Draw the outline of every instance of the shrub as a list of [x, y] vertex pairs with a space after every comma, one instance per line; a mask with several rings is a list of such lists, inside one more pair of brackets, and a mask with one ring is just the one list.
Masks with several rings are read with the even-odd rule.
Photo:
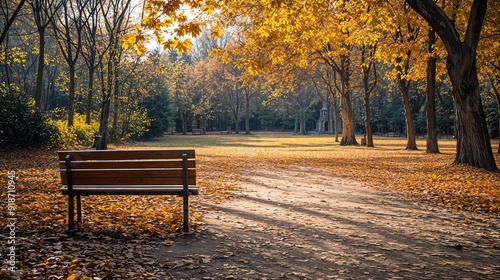
[[128, 124], [124, 134], [123, 135], [122, 140], [131, 139], [139, 139], [143, 134], [148, 132], [148, 129], [151, 124], [151, 119], [148, 118], [148, 114], [147, 109], [140, 110], [134, 111], [130, 113]]
[[51, 120], [39, 111], [35, 104], [34, 100], [30, 97], [21, 93], [16, 88], [8, 89], [4, 86], [0, 85], [0, 148], [25, 147], [46, 147], [53, 146], [57, 143], [58, 133], [57, 129]]
[[92, 119], [90, 124], [85, 124], [85, 115], [77, 113], [75, 113], [74, 118], [73, 126], [69, 127], [67, 120], [57, 120], [57, 127], [59, 131], [60, 136], [59, 140], [59, 144], [64, 148], [70, 148], [87, 147], [92, 146], [94, 142], [94, 138], [98, 133], [99, 127], [99, 123]]

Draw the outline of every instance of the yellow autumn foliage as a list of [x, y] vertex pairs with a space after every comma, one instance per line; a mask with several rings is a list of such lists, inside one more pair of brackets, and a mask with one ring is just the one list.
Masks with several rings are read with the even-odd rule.
[[90, 124], [86, 124], [85, 119], [85, 115], [77, 113], [74, 116], [74, 123], [72, 127], [68, 127], [67, 120], [58, 120], [56, 124], [59, 131], [60, 136], [59, 143], [62, 148], [68, 148], [89, 147], [93, 145], [94, 137], [98, 134], [99, 128], [99, 123], [95, 120], [91, 120]]

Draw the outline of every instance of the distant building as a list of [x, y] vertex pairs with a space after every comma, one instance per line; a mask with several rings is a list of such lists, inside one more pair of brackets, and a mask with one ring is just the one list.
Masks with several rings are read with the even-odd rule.
[[333, 108], [325, 103], [324, 101], [323, 104], [321, 111], [320, 109], [320, 115], [318, 120], [317, 121], [316, 130], [313, 132], [320, 134], [332, 134], [334, 133], [333, 128], [334, 130], [333, 122]]

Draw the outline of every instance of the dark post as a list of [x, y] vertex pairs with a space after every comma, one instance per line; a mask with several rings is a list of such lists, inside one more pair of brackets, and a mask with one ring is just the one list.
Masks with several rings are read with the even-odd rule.
[[65, 159], [66, 165], [67, 186], [68, 190], [68, 224], [69, 230], [73, 230], [74, 228], [74, 203], [73, 182], [72, 177], [71, 162], [70, 155], [67, 155]]
[[82, 223], [82, 218], [81, 201], [81, 196], [78, 194], [76, 195], [77, 199], [77, 221], [80, 223]]
[[104, 135], [97, 135], [99, 136], [95, 136], [95, 140], [94, 145], [97, 151], [98, 150], [106, 150], [107, 148], [106, 139]]
[[182, 156], [183, 177], [183, 229], [184, 233], [189, 231], [188, 205], [189, 198], [188, 181], [188, 172], [187, 155], [185, 152]]

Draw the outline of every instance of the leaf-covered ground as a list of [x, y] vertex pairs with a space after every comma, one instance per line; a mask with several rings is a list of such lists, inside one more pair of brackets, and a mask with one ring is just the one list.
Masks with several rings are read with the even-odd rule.
[[[114, 275], [130, 279], [153, 278], [156, 261], [146, 252], [157, 243], [167, 244], [179, 234], [182, 225], [180, 200], [174, 197], [134, 196], [91, 196], [83, 199], [84, 217], [85, 224], [82, 230], [74, 236], [69, 236], [65, 233], [67, 220], [67, 199], [58, 192], [60, 186], [56, 151], [38, 150], [20, 150], [0, 153], [0, 183], [2, 187], [0, 194], [0, 218], [3, 222], [1, 232], [3, 241], [11, 234], [6, 221], [10, 216], [7, 199], [8, 171], [15, 173], [16, 258], [17, 278], [51, 279], [74, 278], [101, 279]], [[285, 169], [300, 166], [314, 167], [328, 175], [348, 178], [379, 188], [404, 193], [443, 207], [478, 212], [488, 215], [498, 215], [500, 208], [500, 173], [489, 172], [467, 166], [453, 165], [455, 140], [440, 140], [441, 154], [431, 155], [425, 153], [425, 141], [419, 140], [419, 151], [404, 151], [405, 140], [397, 138], [379, 138], [375, 140], [376, 148], [356, 147], [339, 147], [330, 136], [319, 135], [307, 136], [262, 133], [250, 136], [238, 135], [219, 135], [169, 136], [153, 142], [131, 144], [125, 147], [114, 147], [121, 149], [187, 147], [195, 147], [197, 152], [198, 182], [202, 195], [191, 198], [191, 226], [196, 232], [206, 210], [203, 206], [205, 201], [214, 202], [229, 198], [233, 190], [239, 187], [238, 180], [241, 175], [272, 166]], [[0, 252], [5, 257], [10, 249], [5, 241]], [[10, 275], [4, 260], [0, 276]], [[500, 155], [496, 154], [496, 161], [500, 166]]]

